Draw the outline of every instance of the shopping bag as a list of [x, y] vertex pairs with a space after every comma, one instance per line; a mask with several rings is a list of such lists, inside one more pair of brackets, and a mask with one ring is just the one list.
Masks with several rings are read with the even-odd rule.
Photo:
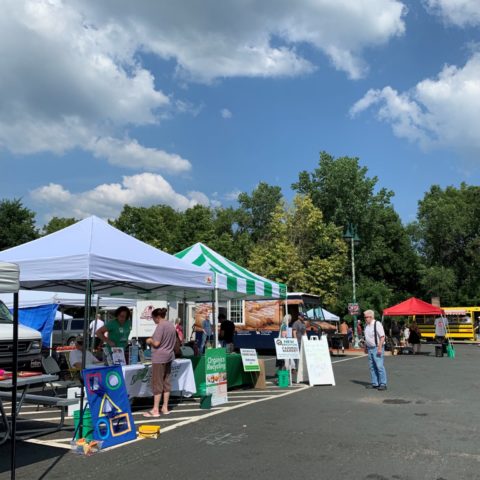
[[447, 354], [448, 358], [450, 358], [454, 359], [455, 357], [455, 350], [452, 344], [449, 342], [447, 346]]

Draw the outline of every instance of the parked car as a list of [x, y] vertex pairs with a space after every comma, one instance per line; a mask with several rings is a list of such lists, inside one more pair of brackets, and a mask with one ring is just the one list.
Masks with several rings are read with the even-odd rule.
[[63, 320], [63, 337], [64, 341], [62, 343], [62, 320], [55, 320], [53, 327], [53, 333], [52, 337], [53, 345], [72, 345], [72, 347], [75, 343], [75, 338], [79, 335], [83, 335], [84, 323], [84, 318], [70, 318]]
[[[20, 370], [24, 370], [37, 369], [41, 367], [41, 354], [42, 338], [40, 332], [25, 326], [19, 324], [18, 333], [18, 366]], [[0, 367], [3, 369], [11, 369], [13, 364], [13, 319], [10, 312], [4, 303], [0, 300]]]

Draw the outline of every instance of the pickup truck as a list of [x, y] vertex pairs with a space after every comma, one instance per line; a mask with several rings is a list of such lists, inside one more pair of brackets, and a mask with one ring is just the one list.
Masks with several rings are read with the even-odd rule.
[[[19, 370], [26, 370], [39, 369], [41, 366], [41, 351], [42, 341], [41, 334], [37, 331], [31, 328], [19, 324], [18, 335], [19, 339], [18, 344], [18, 366]], [[4, 303], [0, 300], [0, 369], [12, 369], [13, 351], [13, 319], [10, 312]]]

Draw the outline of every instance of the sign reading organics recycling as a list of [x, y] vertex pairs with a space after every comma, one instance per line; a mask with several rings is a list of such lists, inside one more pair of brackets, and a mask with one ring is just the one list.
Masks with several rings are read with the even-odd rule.
[[205, 357], [205, 368], [207, 393], [212, 395], [211, 403], [213, 407], [228, 402], [227, 387], [227, 383], [226, 352], [225, 348], [210, 348], [206, 350]]
[[260, 372], [260, 367], [258, 359], [257, 352], [255, 349], [249, 349], [241, 348], [240, 350], [241, 358], [242, 356], [243, 370], [246, 372]]

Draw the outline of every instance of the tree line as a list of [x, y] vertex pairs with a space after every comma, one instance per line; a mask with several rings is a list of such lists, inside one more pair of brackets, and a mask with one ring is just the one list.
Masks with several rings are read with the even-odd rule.
[[[291, 202], [287, 202], [280, 187], [261, 182], [252, 192], [239, 194], [237, 207], [210, 207], [198, 205], [183, 211], [178, 211], [167, 205], [154, 205], [147, 207], [124, 206], [118, 218], [109, 220], [113, 225], [126, 233], [169, 253], [175, 253], [197, 242], [203, 242], [226, 257], [270, 279], [287, 283], [290, 291], [302, 291], [320, 295], [326, 308], [343, 316], [352, 297], [350, 246], [344, 237], [348, 225], [353, 225], [359, 238], [355, 251], [357, 278], [357, 297], [362, 309], [371, 308], [379, 311], [413, 294], [429, 301], [434, 296], [439, 296], [443, 306], [480, 304], [480, 187], [463, 184], [459, 187], [433, 185], [419, 202], [416, 220], [404, 226], [392, 203], [394, 192], [380, 187], [378, 178], [369, 176], [367, 168], [355, 157], [337, 157], [322, 151], [317, 167], [312, 172], [302, 171], [292, 186], [295, 196]], [[36, 226], [35, 212], [23, 205], [21, 199], [5, 199], [0, 202], [0, 250], [12, 247], [58, 230], [74, 223], [77, 219], [54, 217], [40, 229]]]

